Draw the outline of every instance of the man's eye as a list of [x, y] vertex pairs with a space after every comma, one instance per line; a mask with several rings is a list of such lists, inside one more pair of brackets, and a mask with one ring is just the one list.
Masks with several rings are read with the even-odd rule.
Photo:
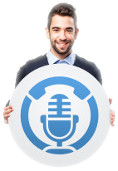
[[72, 33], [74, 31], [71, 29], [67, 29], [67, 32]]
[[58, 29], [54, 29], [53, 31], [58, 32], [59, 30]]

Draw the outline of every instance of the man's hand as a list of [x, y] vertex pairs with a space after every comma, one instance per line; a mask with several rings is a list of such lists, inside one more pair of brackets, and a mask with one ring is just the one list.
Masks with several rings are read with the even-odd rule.
[[4, 117], [4, 121], [7, 125], [8, 123], [8, 118], [10, 117], [10, 113], [13, 111], [13, 107], [12, 106], [8, 106], [4, 108], [3, 117]]
[[[114, 126], [115, 117], [115, 113], [112, 109], [110, 112], [110, 118], [111, 126]], [[110, 97], [109, 101], [111, 105], [112, 102], [112, 99]]]

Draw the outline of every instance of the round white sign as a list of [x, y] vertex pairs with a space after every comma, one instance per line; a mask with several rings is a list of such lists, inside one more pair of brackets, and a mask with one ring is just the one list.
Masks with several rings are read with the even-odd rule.
[[9, 119], [9, 123], [11, 131], [17, 143], [21, 148], [25, 152], [34, 159], [40, 162], [50, 165], [63, 166], [73, 164], [82, 161], [88, 157], [96, 151], [103, 141], [108, 131], [110, 124], [110, 110], [109, 101], [105, 94], [104, 90], [98, 81], [91, 75], [87, 72], [77, 67], [68, 65], [61, 64], [61, 65], [56, 64], [42, 67], [32, 72], [25, 77], [18, 85], [10, 101], [10, 102], [14, 109], [14, 111]]

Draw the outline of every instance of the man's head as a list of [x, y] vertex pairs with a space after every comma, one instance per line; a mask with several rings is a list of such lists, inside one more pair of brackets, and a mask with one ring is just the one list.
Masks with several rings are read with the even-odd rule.
[[72, 50], [73, 49], [71, 49], [75, 39], [76, 39], [78, 31], [77, 26], [77, 18], [75, 13], [75, 9], [72, 5], [65, 3], [61, 3], [53, 7], [49, 14], [48, 19], [47, 31], [47, 35], [50, 40], [51, 44], [51, 52], [58, 57], [64, 58], [70, 54]]
[[52, 17], [56, 15], [63, 16], [67, 16], [72, 17], [74, 21], [75, 29], [77, 29], [77, 17], [75, 11], [76, 11], [74, 7], [70, 4], [64, 3], [60, 3], [58, 4], [52, 8], [48, 16], [48, 23], [47, 24], [48, 30], [50, 30], [50, 26], [52, 21]]

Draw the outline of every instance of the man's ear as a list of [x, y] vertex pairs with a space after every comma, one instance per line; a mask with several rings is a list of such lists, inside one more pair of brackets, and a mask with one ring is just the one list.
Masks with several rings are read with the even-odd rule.
[[77, 37], [79, 32], [79, 28], [77, 28], [75, 32], [75, 40]]
[[49, 39], [49, 29], [46, 27], [45, 29], [47, 38]]

